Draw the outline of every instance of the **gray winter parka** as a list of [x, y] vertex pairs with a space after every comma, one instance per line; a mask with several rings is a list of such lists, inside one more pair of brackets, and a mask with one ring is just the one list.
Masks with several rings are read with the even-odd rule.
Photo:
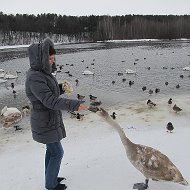
[[25, 85], [26, 94], [30, 101], [33, 107], [31, 115], [31, 127], [33, 139], [37, 142], [46, 144], [60, 141], [61, 139], [66, 137], [66, 133], [65, 128], [63, 123], [61, 110], [67, 110], [74, 111], [78, 110], [80, 103], [78, 100], [73, 100], [59, 97], [60, 95], [60, 91], [59, 86], [55, 77], [51, 73], [51, 66], [49, 63], [49, 51], [50, 47], [54, 47], [53, 43], [48, 37], [43, 43], [35, 44], [31, 45], [28, 50], [29, 54], [30, 68], [27, 73]]

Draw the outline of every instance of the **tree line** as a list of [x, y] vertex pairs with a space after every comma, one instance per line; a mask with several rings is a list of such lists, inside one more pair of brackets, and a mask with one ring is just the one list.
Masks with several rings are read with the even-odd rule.
[[115, 40], [134, 39], [167, 39], [190, 38], [190, 15], [133, 15], [111, 16], [107, 15], [99, 16], [92, 15], [88, 16], [71, 16], [52, 14], [41, 14], [35, 15], [21, 14], [11, 15], [3, 14], [3, 12], [0, 12], [0, 34], [1, 32], [0, 42], [1, 44], [8, 39], [10, 44], [14, 37], [14, 40], [16, 35], [22, 36], [23, 40], [26, 36], [29, 42], [31, 38], [43, 39], [46, 35], [44, 34], [52, 35], [56, 35], [56, 38], [62, 38], [63, 36], [67, 36], [68, 40], [72, 39], [73, 37], [80, 42], [81, 41]]

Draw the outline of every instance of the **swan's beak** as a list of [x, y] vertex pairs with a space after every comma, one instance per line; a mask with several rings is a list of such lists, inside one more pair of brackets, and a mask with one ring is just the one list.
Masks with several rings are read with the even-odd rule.
[[93, 106], [91, 106], [87, 109], [90, 111], [96, 113], [98, 111], [100, 111], [100, 108]]

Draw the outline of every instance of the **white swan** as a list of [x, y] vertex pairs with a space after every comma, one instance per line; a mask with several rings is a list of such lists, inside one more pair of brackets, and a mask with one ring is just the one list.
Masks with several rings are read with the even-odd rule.
[[4, 76], [4, 79], [13, 79], [18, 78], [18, 75], [16, 71], [16, 75], [9, 74], [6, 72]]
[[6, 105], [1, 111], [1, 116], [7, 116], [13, 113], [21, 113], [17, 108], [13, 107], [9, 107], [9, 109]]
[[184, 67], [183, 70], [186, 71], [190, 71], [190, 67]]
[[3, 125], [3, 127], [9, 127], [13, 125], [14, 124], [19, 123], [17, 122], [21, 121], [22, 117], [22, 113], [16, 108], [12, 107], [8, 108], [6, 105], [1, 111], [1, 122]]
[[0, 80], [0, 84], [4, 83], [8, 80], [1, 79]]
[[178, 183], [186, 186], [188, 183], [183, 177], [182, 175], [175, 165], [171, 162], [167, 156], [163, 154], [159, 151], [153, 148], [131, 142], [125, 134], [123, 130], [117, 122], [115, 122], [103, 108], [100, 108], [96, 113], [108, 123], [117, 131], [124, 146], [126, 150], [126, 153], [128, 158], [135, 168], [139, 170], [145, 177], [146, 178], [145, 183], [142, 187], [147, 188], [149, 179], [151, 179], [159, 181], [168, 181]]
[[136, 74], [136, 71], [129, 69], [127, 69], [126, 72], [126, 74]]
[[82, 74], [85, 75], [94, 75], [94, 73], [88, 70], [84, 70]]
[[4, 78], [6, 73], [3, 71], [0, 73], [0, 78]]
[[16, 75], [9, 74], [6, 72], [1, 72], [0, 74], [0, 78], [9, 79], [13, 79], [18, 78], [18, 75], [16, 71]]

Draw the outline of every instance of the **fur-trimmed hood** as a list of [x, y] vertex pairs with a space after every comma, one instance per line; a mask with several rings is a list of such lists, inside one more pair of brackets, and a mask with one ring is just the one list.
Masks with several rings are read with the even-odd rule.
[[30, 63], [30, 67], [34, 70], [36, 70], [44, 72], [47, 74], [50, 74], [52, 72], [52, 68], [50, 64], [49, 63], [49, 51], [50, 47], [53, 47], [54, 49], [54, 45], [52, 41], [48, 38], [46, 38], [43, 43], [34, 44], [30, 45], [28, 50]]

